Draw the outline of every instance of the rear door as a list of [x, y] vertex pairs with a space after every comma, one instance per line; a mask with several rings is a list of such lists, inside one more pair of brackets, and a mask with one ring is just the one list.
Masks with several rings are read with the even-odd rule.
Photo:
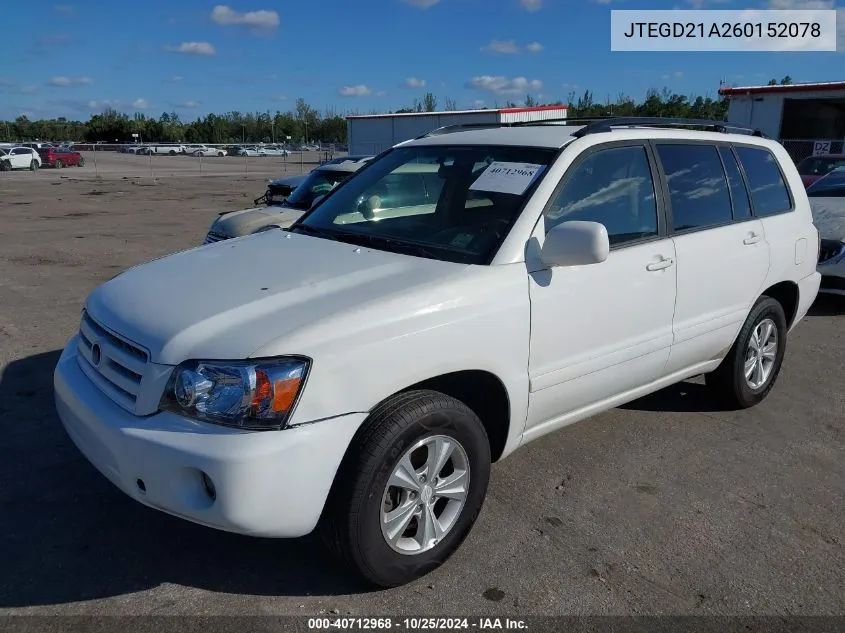
[[682, 141], [653, 142], [663, 176], [669, 228], [677, 254], [677, 294], [673, 326], [674, 341], [666, 372], [672, 374], [726, 353], [762, 289], [768, 272], [770, 256], [762, 222], [753, 216], [747, 185], [732, 147], [728, 144]]

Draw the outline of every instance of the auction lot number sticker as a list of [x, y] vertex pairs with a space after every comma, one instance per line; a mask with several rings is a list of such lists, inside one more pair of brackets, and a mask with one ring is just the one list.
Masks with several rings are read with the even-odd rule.
[[334, 630], [362, 631], [371, 630], [442, 631], [456, 630], [463, 631], [528, 630], [526, 621], [517, 618], [487, 617], [404, 617], [400, 618], [386, 617], [367, 618], [363, 617], [316, 617], [308, 619], [308, 630]]
[[766, 10], [611, 10], [611, 51], [752, 51], [784, 52], [837, 51], [837, 9]]

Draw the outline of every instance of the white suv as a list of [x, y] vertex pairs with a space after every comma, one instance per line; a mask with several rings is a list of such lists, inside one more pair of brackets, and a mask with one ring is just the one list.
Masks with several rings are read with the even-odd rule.
[[100, 286], [87, 298], [79, 332], [67, 345], [55, 371], [56, 406], [67, 432], [84, 455], [122, 491], [148, 506], [213, 528], [263, 537], [299, 537], [319, 528], [328, 543], [368, 580], [383, 587], [406, 583], [443, 563], [467, 536], [485, 500], [491, 464], [547, 433], [701, 373], [717, 399], [730, 408], [750, 407], [764, 399], [776, 382], [790, 333], [817, 296], [819, 239], [799, 174], [781, 144], [755, 135], [729, 133], [718, 123], [693, 122], [714, 131], [692, 131], [688, 121], [621, 120], [447, 128], [398, 145], [365, 165], [289, 227], [202, 246], [137, 266]]

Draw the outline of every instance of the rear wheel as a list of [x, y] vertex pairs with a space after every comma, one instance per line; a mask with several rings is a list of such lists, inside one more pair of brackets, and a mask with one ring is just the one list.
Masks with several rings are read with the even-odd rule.
[[715, 371], [705, 376], [705, 382], [717, 400], [727, 408], [742, 409], [751, 407], [762, 401], [772, 389], [780, 372], [786, 348], [787, 324], [783, 307], [777, 300], [764, 295], [755, 304], [728, 355]]
[[375, 585], [389, 587], [405, 584], [439, 567], [454, 553], [469, 533], [483, 505], [489, 480], [491, 457], [488, 439], [481, 421], [465, 404], [451, 397], [432, 391], [414, 391], [400, 394], [376, 408], [353, 441], [339, 470], [321, 522], [321, 531], [329, 547], [361, 575]]
[[169, 153], [170, 156], [174, 156], [176, 155], [176, 151], [174, 150], [170, 150]]
[[55, 168], [57, 169], [61, 169], [63, 166], [63, 164], [61, 160], [56, 160], [54, 164]]
[[40, 166], [37, 160], [33, 159], [30, 164], [30, 170], [33, 171], [38, 171], [38, 170]]
[[84, 158], [80, 158], [78, 163], [77, 166], [80, 167], [84, 167], [85, 163], [85, 159]]
[[3, 160], [4, 161], [0, 161], [0, 171], [9, 171], [13, 168], [11, 168], [11, 164], [9, 161]]

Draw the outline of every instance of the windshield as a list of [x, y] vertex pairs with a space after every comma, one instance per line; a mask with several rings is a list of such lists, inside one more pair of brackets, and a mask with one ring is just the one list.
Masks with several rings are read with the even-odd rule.
[[367, 166], [291, 229], [295, 231], [324, 235], [329, 238], [370, 246], [374, 248], [461, 263], [486, 264], [492, 259], [546, 168], [555, 158], [556, 150], [539, 148], [478, 146], [441, 146], [398, 147]]
[[318, 169], [311, 172], [305, 180], [297, 186], [287, 199], [286, 204], [291, 207], [303, 210], [309, 210], [316, 197], [327, 194], [338, 184], [349, 177], [353, 172], [342, 170]]
[[845, 166], [845, 157], [810, 157], [805, 159], [799, 164], [798, 169], [800, 175], [824, 175], [840, 167]]

